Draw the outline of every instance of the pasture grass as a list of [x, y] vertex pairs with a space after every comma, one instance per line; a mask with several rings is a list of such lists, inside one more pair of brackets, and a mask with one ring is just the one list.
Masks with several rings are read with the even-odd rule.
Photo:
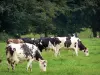
[[56, 57], [54, 56], [54, 52], [49, 50], [50, 51], [43, 51], [42, 54], [45, 60], [46, 59], [48, 61], [47, 70], [46, 72], [41, 72], [39, 68], [38, 62], [33, 62], [33, 69], [32, 67], [33, 71], [32, 72], [26, 71], [26, 67], [27, 63], [26, 61], [22, 63], [20, 63], [16, 66], [14, 71], [10, 70], [9, 72], [7, 69], [6, 59], [5, 48], [6, 44], [4, 43], [0, 43], [0, 56], [2, 60], [2, 62], [0, 64], [0, 75], [12, 75], [10, 74], [15, 75], [100, 75], [100, 39], [94, 38], [90, 39], [81, 39], [82, 41], [89, 50], [89, 54], [90, 54], [87, 58], [82, 51], [79, 51], [79, 56], [77, 56], [73, 55], [73, 51], [71, 50], [69, 50], [61, 49], [60, 54], [61, 52], [61, 56]]

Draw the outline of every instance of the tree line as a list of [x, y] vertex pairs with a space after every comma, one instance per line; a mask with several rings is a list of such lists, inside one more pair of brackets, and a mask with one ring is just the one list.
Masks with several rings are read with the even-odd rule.
[[0, 0], [0, 32], [4, 32], [10, 35], [17, 36], [17, 35], [19, 36], [30, 33], [37, 33], [39, 34], [44, 33], [47, 37], [49, 33], [50, 34], [61, 36], [65, 36], [65, 35], [73, 33], [82, 31], [84, 27], [85, 28], [90, 28], [92, 30], [94, 38], [95, 37], [97, 36], [97, 32], [100, 32], [100, 25], [99, 27], [100, 21], [100, 0]]

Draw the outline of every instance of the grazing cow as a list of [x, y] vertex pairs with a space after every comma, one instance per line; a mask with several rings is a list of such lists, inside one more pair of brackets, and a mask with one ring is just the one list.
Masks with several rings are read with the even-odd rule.
[[85, 55], [88, 56], [89, 54], [88, 50], [83, 44], [80, 39], [74, 36], [75, 37], [66, 37], [66, 39], [65, 44], [64, 42], [65, 47], [69, 48], [73, 48], [74, 49], [77, 56], [78, 56], [78, 50], [84, 51]]
[[8, 44], [6, 48], [6, 53], [8, 64], [8, 71], [11, 64], [12, 70], [14, 70], [16, 64], [18, 64], [18, 63], [23, 61], [26, 60], [28, 61], [27, 68], [27, 70], [31, 69], [29, 70], [32, 71], [32, 61], [36, 60], [39, 61], [39, 65], [41, 70], [44, 71], [46, 71], [47, 61], [43, 59], [43, 58], [40, 53], [38, 49], [35, 45], [27, 43], [18, 43], [20, 44], [10, 43], [12, 44]]

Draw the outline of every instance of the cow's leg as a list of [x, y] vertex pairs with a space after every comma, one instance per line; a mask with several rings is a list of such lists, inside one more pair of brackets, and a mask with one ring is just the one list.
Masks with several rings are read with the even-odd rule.
[[27, 72], [30, 67], [30, 71], [32, 71], [32, 63], [33, 59], [30, 59], [28, 63], [27, 64]]
[[11, 65], [13, 71], [15, 69], [15, 65], [13, 63]]
[[60, 56], [60, 52], [58, 48], [57, 50], [55, 47], [55, 56], [56, 58], [59, 54]]
[[56, 45], [56, 54], [60, 56], [60, 47], [61, 49], [60, 45]]
[[52, 49], [53, 47], [55, 57], [57, 57], [57, 52], [56, 47], [53, 46]]
[[57, 52], [58, 50], [58, 55], [61, 56], [60, 52], [60, 48], [56, 48], [58, 49]]
[[55, 57], [57, 57], [58, 53], [58, 51], [55, 47], [54, 51], [55, 53]]
[[32, 62], [29, 67], [29, 68], [32, 73]]
[[7, 60], [8, 70], [9, 72], [10, 66], [10, 61], [8, 57]]
[[76, 47], [73, 49], [75, 49], [75, 53], [77, 57], [78, 55], [78, 42], [76, 42]]
[[12, 63], [11, 64], [12, 70], [15, 70], [15, 61]]
[[58, 56], [59, 55], [60, 57], [60, 52], [58, 48], [56, 48], [56, 55]]
[[60, 51], [59, 49], [58, 54], [60, 57]]
[[75, 50], [76, 56], [78, 56], [78, 49], [76, 47]]
[[7, 63], [8, 67], [8, 72], [10, 68], [10, 63], [8, 61]]

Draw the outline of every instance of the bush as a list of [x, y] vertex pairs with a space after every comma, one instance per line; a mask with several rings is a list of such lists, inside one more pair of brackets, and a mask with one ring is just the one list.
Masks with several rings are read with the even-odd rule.
[[1, 32], [0, 35], [0, 41], [1, 41], [5, 42], [8, 38], [12, 38], [13, 37], [4, 32]]

